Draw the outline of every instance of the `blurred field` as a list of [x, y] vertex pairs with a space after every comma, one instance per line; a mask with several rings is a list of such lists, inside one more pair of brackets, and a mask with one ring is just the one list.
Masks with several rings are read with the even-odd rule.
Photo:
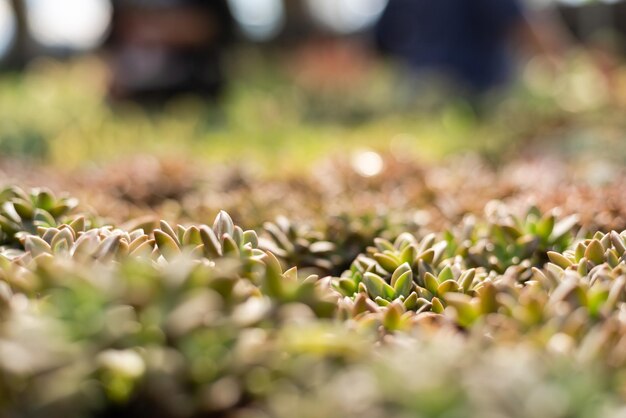
[[62, 169], [75, 168], [89, 162], [104, 162], [135, 154], [172, 155], [204, 161], [234, 161], [287, 171], [310, 165], [323, 156], [366, 147], [380, 151], [412, 156], [429, 161], [467, 151], [479, 152], [494, 161], [532, 152], [555, 153], [568, 158], [585, 159], [590, 155], [624, 161], [626, 151], [623, 146], [625, 121], [622, 116], [626, 101], [615, 86], [626, 84], [626, 73], [620, 69], [606, 78], [590, 65], [584, 55], [571, 56], [567, 75], [555, 83], [537, 59], [526, 66], [520, 81], [506, 97], [495, 98], [489, 110], [480, 115], [462, 100], [445, 98], [432, 105], [417, 104], [407, 96], [400, 75], [382, 64], [368, 65], [353, 77], [329, 83], [318, 80], [330, 63], [320, 63], [306, 72], [291, 58], [280, 56], [264, 58], [248, 51], [237, 54], [231, 65], [233, 77], [228, 94], [221, 105], [210, 105], [195, 97], [182, 97], [158, 110], [148, 111], [131, 104], [108, 106], [105, 96], [107, 73], [101, 61], [95, 58], [63, 63], [47, 60], [38, 61], [25, 75], [4, 75], [0, 80], [0, 154], [3, 158], [24, 157]]

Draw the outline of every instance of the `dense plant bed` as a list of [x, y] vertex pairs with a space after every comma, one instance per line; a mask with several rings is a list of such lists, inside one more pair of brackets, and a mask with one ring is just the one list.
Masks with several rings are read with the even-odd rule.
[[[454, 417], [624, 417], [626, 372], [626, 233], [609, 229], [623, 219], [619, 208], [606, 212], [611, 199], [621, 199], [609, 185], [597, 187], [605, 202], [584, 198], [590, 185], [571, 181], [553, 194], [552, 203], [565, 193], [561, 212], [527, 204], [530, 193], [512, 176], [501, 178], [511, 167], [494, 172], [475, 162], [444, 169], [394, 164], [395, 172], [364, 180], [337, 162], [332, 184], [299, 177], [291, 182], [228, 183], [230, 187], [212, 188], [213, 196], [230, 197], [246, 215], [265, 189], [311, 202], [318, 213], [307, 222], [294, 218], [248, 220], [253, 229], [240, 228], [224, 210], [209, 224], [188, 221], [211, 210], [201, 204], [209, 189], [193, 184], [179, 192], [177, 209], [165, 211], [172, 204], [131, 202], [121, 195], [101, 208], [123, 207], [126, 214], [150, 214], [139, 218], [106, 219], [71, 197], [61, 197], [44, 189], [7, 188], [0, 192], [0, 416], [15, 417]], [[343, 211], [340, 201], [365, 202], [361, 210]], [[157, 221], [158, 213], [169, 213], [177, 222]], [[254, 215], [273, 214], [270, 202]], [[301, 189], [319, 192], [307, 199]], [[535, 186], [535, 197], [549, 194]]]

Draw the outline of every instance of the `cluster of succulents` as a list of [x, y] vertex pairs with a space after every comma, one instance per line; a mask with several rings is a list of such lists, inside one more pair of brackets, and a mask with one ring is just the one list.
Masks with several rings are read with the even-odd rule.
[[281, 216], [277, 218], [275, 222], [264, 222], [263, 227], [263, 232], [261, 236], [261, 246], [270, 251], [282, 260], [286, 265], [296, 265], [307, 268], [320, 275], [339, 275], [350, 266], [353, 260], [372, 243], [375, 238], [392, 237], [412, 222], [393, 220], [388, 216], [372, 214], [349, 215], [345, 213], [329, 217], [326, 223], [317, 228], [303, 222], [293, 221]]
[[[334, 160], [318, 165], [312, 173], [280, 180], [260, 177], [250, 169], [215, 168], [209, 174], [174, 163], [155, 164], [155, 176], [120, 190], [121, 183], [135, 172], [115, 165], [116, 176], [109, 177], [106, 169], [64, 183], [80, 200], [41, 189], [4, 188], [0, 195], [0, 412], [8, 417], [101, 417], [150, 416], [166, 418], [235, 417], [337, 416], [344, 417], [466, 416], [619, 417], [626, 405], [623, 386], [626, 376], [626, 235], [626, 188], [615, 179], [593, 184], [553, 173], [570, 170], [544, 162], [506, 165], [495, 170], [473, 158], [431, 167], [383, 155], [383, 171], [364, 178], [349, 162]], [[170, 187], [158, 186], [170, 176]]]
[[16, 187], [8, 187], [0, 191], [0, 245], [19, 246], [20, 237], [27, 233], [35, 233], [39, 227], [53, 227], [60, 223], [77, 205], [76, 199], [65, 197], [56, 197], [50, 190], [40, 189], [35, 189], [27, 193]]
[[337, 306], [328, 281], [299, 274], [297, 267], [285, 270], [273, 254], [259, 249], [257, 234], [237, 227], [227, 213], [219, 212], [213, 225], [171, 226], [165, 221], [128, 231], [108, 226], [89, 228], [81, 216], [68, 224], [38, 228], [36, 235], [23, 230], [24, 252], [0, 256], [0, 286], [2, 297], [0, 308], [0, 404], [9, 416], [114, 416], [138, 413], [153, 416], [193, 416], [216, 414], [239, 406], [260, 389], [254, 379], [273, 379], [281, 370], [262, 369], [279, 360], [275, 339], [283, 324], [333, 316]]
[[[481, 123], [462, 102], [420, 115], [392, 97], [393, 74], [369, 84], [364, 102], [339, 90], [278, 87], [288, 93], [272, 97], [256, 89], [241, 89], [225, 107], [228, 130], [214, 129], [212, 112], [185, 99], [155, 118], [130, 107], [114, 113], [104, 105], [100, 82], [107, 76], [92, 59], [68, 67], [46, 60], [24, 75], [5, 79], [0, 100], [0, 183], [0, 235], [0, 417], [310, 418], [451, 417], [619, 418], [626, 416], [626, 187], [624, 168], [607, 162], [592, 163], [590, 153], [623, 162], [624, 99], [601, 89], [586, 106], [566, 89], [546, 85], [536, 61], [527, 67], [532, 98], [513, 95]], [[163, 154], [186, 147], [199, 162], [142, 155], [99, 167], [91, 163], [72, 169], [78, 161], [92, 156], [102, 162], [118, 153], [150, 152], [156, 148]], [[453, 158], [434, 164], [415, 161], [409, 153], [425, 158], [454, 149], [490, 152], [496, 166], [474, 157]], [[389, 150], [366, 160], [346, 150], [358, 141]], [[562, 138], [555, 150], [583, 160], [570, 164], [546, 155], [548, 138]], [[335, 146], [342, 140], [342, 157], [312, 162], [311, 155]], [[594, 76], [574, 68], [564, 85], [593, 84]], [[44, 189], [20, 190], [14, 184], [69, 190], [82, 202]], [[266, 174], [255, 166], [255, 154], [274, 162]], [[217, 164], [213, 159], [235, 157], [240, 163]], [[16, 159], [18, 155], [35, 157], [32, 166]], [[251, 134], [259, 123], [266, 127], [267, 135]], [[348, 128], [337, 127], [336, 119], [352, 122]]]
[[626, 402], [623, 392], [626, 364], [626, 231], [589, 232], [577, 217], [531, 207], [516, 212], [500, 202], [488, 203], [482, 216], [468, 216], [445, 230], [427, 233], [423, 225], [363, 215], [336, 217], [321, 229], [281, 217], [256, 230], [239, 227], [225, 211], [219, 211], [212, 224], [172, 223], [148, 216], [115, 225], [86, 211], [73, 198], [57, 198], [49, 191], [10, 188], [2, 192], [3, 246], [0, 252], [0, 408], [7, 417], [205, 417], [224, 416], [265, 417], [308, 416], [312, 417], [455, 416], [620, 417]]

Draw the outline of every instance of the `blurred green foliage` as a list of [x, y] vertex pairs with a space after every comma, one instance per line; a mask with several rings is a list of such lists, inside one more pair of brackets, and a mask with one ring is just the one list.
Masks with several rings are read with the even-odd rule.
[[[483, 100], [487, 103], [474, 108], [461, 98], [418, 99], [429, 95], [421, 91], [412, 92], [410, 81], [403, 75], [379, 64], [372, 64], [358, 80], [345, 86], [303, 83], [289, 69], [289, 59], [282, 57], [262, 58], [247, 52], [233, 60], [231, 86], [224, 102], [217, 107], [194, 97], [182, 97], [164, 105], [159, 111], [146, 110], [129, 103], [109, 106], [105, 100], [107, 72], [102, 63], [95, 59], [84, 59], [68, 65], [45, 60], [38, 62], [26, 74], [3, 76], [0, 80], [0, 147], [5, 155], [24, 155], [45, 159], [60, 167], [76, 166], [88, 160], [109, 160], [124, 155], [140, 153], [191, 155], [209, 160], [261, 161], [269, 166], [293, 169], [308, 165], [321, 156], [361, 147], [412, 154], [428, 159], [470, 150], [480, 152], [496, 159], [517, 153], [535, 143], [547, 149], [556, 144], [557, 152], [579, 154], [593, 151], [614, 158], [624, 158], [618, 145], [623, 138], [622, 98], [615, 96], [606, 83], [583, 56], [572, 58], [567, 71], [554, 80], [538, 61], [527, 64], [519, 84], [506, 95]], [[591, 145], [590, 140], [605, 142], [604, 152]], [[623, 74], [615, 74], [613, 82], [620, 84]]]

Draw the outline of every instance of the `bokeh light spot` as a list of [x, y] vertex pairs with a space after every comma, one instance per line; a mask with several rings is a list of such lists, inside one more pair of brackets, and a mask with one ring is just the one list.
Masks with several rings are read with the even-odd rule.
[[112, 13], [112, 6], [108, 0], [27, 0], [28, 21], [32, 36], [38, 42], [47, 47], [76, 49], [81, 50], [89, 49], [97, 46], [104, 40], [111, 21]]
[[266, 41], [275, 37], [280, 31], [284, 25], [285, 21], [285, 13], [284, 6], [281, 0], [229, 0], [229, 4], [233, 15], [245, 36], [254, 41]]
[[384, 162], [381, 156], [377, 153], [373, 151], [359, 151], [354, 153], [351, 161], [353, 169], [360, 175], [364, 177], [372, 177], [381, 173], [384, 167]]
[[308, 0], [307, 4], [312, 16], [316, 21], [329, 29], [338, 33], [351, 33], [360, 31], [374, 24], [383, 12], [387, 4], [388, 0]]

